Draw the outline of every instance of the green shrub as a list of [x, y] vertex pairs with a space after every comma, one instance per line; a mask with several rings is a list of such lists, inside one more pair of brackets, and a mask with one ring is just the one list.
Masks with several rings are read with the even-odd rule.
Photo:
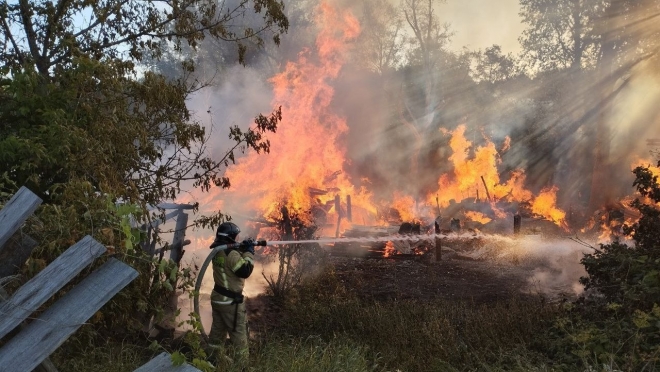
[[641, 213], [641, 217], [636, 223], [624, 227], [624, 232], [633, 239], [633, 246], [617, 241], [602, 245], [593, 253], [585, 255], [581, 262], [589, 275], [580, 279], [589, 294], [568, 307], [566, 315], [557, 320], [555, 329], [558, 340], [555, 351], [558, 358], [571, 359], [590, 368], [594, 366], [628, 371], [653, 370], [660, 361], [660, 211], [657, 204], [660, 200], [660, 186], [648, 167], [638, 167], [633, 172], [637, 178], [633, 184], [641, 195], [630, 204]]

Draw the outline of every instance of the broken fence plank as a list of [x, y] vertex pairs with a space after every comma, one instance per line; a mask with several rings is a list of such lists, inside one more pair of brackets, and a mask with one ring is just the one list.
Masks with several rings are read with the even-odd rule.
[[65, 341], [72, 334], [118, 292], [139, 275], [132, 267], [113, 258], [87, 277], [50, 307], [38, 318], [34, 320], [0, 349], [0, 365], [3, 372], [21, 372], [33, 370]]
[[[45, 358], [39, 366], [35, 368], [34, 372], [58, 372], [57, 369], [49, 358]], [[9, 296], [4, 289], [0, 285], [0, 303], [9, 298]], [[25, 328], [25, 324], [21, 324], [21, 328]], [[0, 371], [2, 371], [2, 366], [0, 366]]]
[[201, 372], [200, 370], [190, 365], [185, 363], [178, 366], [173, 366], [170, 354], [166, 352], [163, 352], [151, 360], [147, 363], [133, 371], [136, 372]]
[[0, 252], [4, 249], [5, 244], [24, 222], [37, 208], [43, 201], [34, 193], [25, 187], [21, 187], [19, 190], [0, 211]]
[[32, 251], [38, 244], [36, 241], [27, 235], [17, 232], [6, 244], [4, 250], [0, 251], [0, 278], [8, 276], [14, 275], [20, 271], [20, 269], [29, 257]]
[[106, 251], [105, 247], [90, 236], [86, 236], [67, 250], [44, 269], [17, 290], [10, 299], [0, 305], [0, 339], [4, 336], [34, 312], [54, 294], [97, 258]]

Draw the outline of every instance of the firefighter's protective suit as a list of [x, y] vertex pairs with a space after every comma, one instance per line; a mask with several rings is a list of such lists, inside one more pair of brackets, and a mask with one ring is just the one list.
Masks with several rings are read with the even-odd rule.
[[[248, 353], [248, 335], [246, 309], [242, 292], [245, 284], [245, 280], [250, 276], [253, 270], [254, 245], [251, 240], [246, 240], [241, 243], [241, 248], [221, 251], [215, 256], [212, 263], [214, 283], [214, 289], [211, 295], [212, 316], [213, 320], [209, 336], [209, 346], [217, 349], [223, 346], [228, 334], [232, 344], [242, 359], [247, 359]], [[215, 241], [210, 248], [223, 244], [232, 243], [227, 238], [232, 240], [236, 239], [240, 231], [236, 225], [226, 222], [219, 226]], [[220, 232], [230, 230], [228, 234]], [[225, 224], [233, 225], [228, 228]]]

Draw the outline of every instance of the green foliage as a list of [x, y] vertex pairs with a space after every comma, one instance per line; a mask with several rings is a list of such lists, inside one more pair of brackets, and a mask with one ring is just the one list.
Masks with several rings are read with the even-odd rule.
[[[288, 26], [282, 3], [274, 0], [241, 1], [231, 10], [214, 1], [194, 0], [166, 4], [158, 1], [71, 1], [45, 2], [31, 1], [9, 2], [0, 0], [0, 37], [5, 43], [0, 53], [0, 195], [6, 199], [25, 184], [45, 201], [26, 226], [25, 231], [40, 243], [23, 269], [24, 278], [29, 279], [85, 235], [90, 235], [107, 247], [107, 254], [95, 262], [91, 270], [112, 255], [134, 267], [141, 274], [99, 311], [65, 348], [80, 348], [101, 340], [139, 334], [145, 325], [162, 319], [172, 293], [192, 288], [193, 272], [189, 269], [179, 270], [176, 263], [168, 260], [152, 260], [140, 247], [146, 236], [134, 227], [153, 218], [148, 206], [178, 197], [184, 182], [207, 191], [211, 186], [230, 187], [224, 171], [234, 160], [234, 151], [268, 152], [270, 144], [264, 135], [275, 131], [283, 116], [279, 108], [269, 115], [258, 115], [253, 127], [246, 129], [231, 128], [227, 134], [234, 144], [217, 158], [206, 153], [207, 133], [202, 125], [194, 120], [186, 105], [189, 94], [201, 86], [194, 78], [195, 63], [179, 54], [183, 45], [194, 48], [205, 36], [238, 44], [240, 60], [242, 41], [260, 45], [264, 34], [269, 33], [276, 42]], [[166, 50], [173, 51], [181, 65], [180, 75], [167, 77], [146, 69], [142, 63], [159, 59]], [[261, 15], [262, 27], [254, 28], [229, 27], [231, 20], [247, 11]], [[199, 222], [211, 224], [223, 217], [219, 212]], [[84, 28], [80, 26], [81, 18], [88, 22]]]
[[[282, 1], [269, 0], [240, 1], [234, 4], [219, 3], [213, 0], [190, 0], [168, 3], [156, 1], [121, 1], [117, 0], [101, 1], [86, 1], [82, 0], [50, 2], [27, 1], [11, 2], [3, 0], [0, 4], [0, 14], [4, 20], [0, 26], [0, 35], [5, 43], [0, 54], [0, 68], [23, 68], [32, 64], [41, 75], [49, 75], [55, 70], [66, 69], [74, 58], [82, 56], [95, 59], [121, 59], [139, 62], [146, 58], [160, 58], [170, 47], [179, 52], [184, 45], [194, 48], [206, 37], [237, 43], [240, 61], [244, 60], [245, 42], [262, 45], [264, 34], [269, 33], [276, 44], [280, 42], [280, 35], [287, 31], [288, 25]], [[248, 12], [253, 12], [262, 16], [262, 24], [255, 27], [237, 26], [233, 20]], [[86, 26], [80, 26], [83, 19]]]
[[606, 245], [602, 245], [592, 254], [586, 255], [582, 261], [589, 276], [581, 279], [582, 284], [588, 289], [593, 289], [603, 295], [601, 303], [618, 303], [622, 305], [622, 310], [629, 314], [633, 313], [637, 310], [651, 310], [655, 305], [660, 304], [660, 279], [658, 269], [660, 262], [660, 211], [657, 203], [660, 202], [660, 186], [650, 170], [644, 167], [637, 167], [633, 172], [636, 177], [634, 184], [643, 199], [637, 198], [630, 204], [641, 213], [640, 219], [632, 225], [624, 227], [624, 232], [634, 240], [634, 247], [617, 241]]
[[537, 68], [543, 71], [574, 67], [578, 68], [595, 65], [600, 51], [597, 22], [603, 14], [603, 10], [606, 6], [602, 0], [571, 1], [567, 0], [520, 0], [522, 22], [529, 26], [523, 33], [520, 40], [526, 59], [532, 68]]
[[207, 190], [213, 185], [228, 187], [230, 182], [220, 172], [234, 160], [234, 151], [239, 148], [243, 151], [250, 149], [267, 152], [270, 143], [262, 137], [265, 132], [274, 132], [282, 116], [279, 109], [268, 117], [259, 115], [255, 121], [255, 127], [244, 131], [234, 128], [229, 135], [236, 143], [221, 159], [213, 159], [204, 154], [207, 137], [203, 128], [199, 123], [192, 121], [185, 103], [189, 90], [182, 81], [170, 81], [159, 75], [147, 73], [139, 80], [127, 78], [123, 72], [126, 62], [105, 63], [81, 58], [73, 60], [71, 68], [52, 78], [46, 78], [30, 70], [12, 71], [12, 78], [0, 81], [0, 119], [4, 124], [0, 129], [0, 172], [5, 172], [14, 183], [30, 187], [49, 203], [57, 197], [71, 181], [79, 180], [91, 183], [95, 192], [110, 194], [143, 207], [177, 197], [182, 183], [188, 180]]
[[641, 212], [641, 217], [636, 223], [624, 227], [625, 233], [633, 238], [634, 246], [617, 241], [601, 245], [594, 253], [585, 255], [582, 261], [589, 276], [580, 279], [591, 295], [570, 306], [566, 315], [557, 321], [558, 336], [566, 343], [560, 343], [558, 352], [572, 355], [588, 366], [604, 364], [624, 370], [654, 369], [660, 362], [660, 280], [658, 268], [660, 263], [660, 211], [657, 204], [660, 200], [660, 187], [655, 177], [647, 167], [638, 167], [633, 172], [636, 176], [635, 185], [641, 196], [630, 204]]
[[[89, 182], [93, 187], [92, 193], [108, 194], [143, 208], [177, 196], [186, 181], [207, 191], [211, 186], [229, 187], [229, 180], [223, 176], [225, 168], [234, 160], [234, 151], [251, 149], [268, 152], [270, 144], [262, 134], [275, 131], [282, 112], [278, 109], [268, 116], [260, 115], [255, 119], [255, 126], [246, 130], [231, 129], [229, 136], [236, 143], [223, 156], [212, 158], [205, 153], [208, 136], [202, 126], [192, 118], [185, 102], [189, 95], [201, 86], [193, 76], [196, 65], [190, 58], [177, 55], [182, 68], [177, 75], [167, 77], [144, 68], [141, 62], [157, 60], [167, 51], [181, 52], [183, 44], [193, 48], [201, 40], [208, 37], [238, 44], [240, 60], [241, 43], [263, 44], [262, 36], [270, 32], [276, 43], [289, 26], [282, 3], [274, 0], [241, 1], [233, 7], [210, 0], [193, 0], [166, 4], [156, 1], [60, 1], [55, 4], [32, 1], [10, 2], [1, 0], [0, 11], [4, 20], [0, 26], [0, 35], [6, 42], [0, 56], [0, 171], [19, 186], [26, 185], [48, 203], [59, 204], [69, 201], [58, 198], [72, 182]], [[262, 16], [262, 27], [234, 27], [232, 19], [249, 11]], [[80, 18], [88, 22], [85, 28], [78, 25]], [[151, 218], [146, 212], [141, 217]]]
[[504, 55], [499, 45], [494, 45], [487, 48], [482, 52], [473, 53], [475, 61], [475, 66], [471, 75], [474, 80], [480, 82], [484, 82], [493, 84], [499, 81], [507, 80], [519, 73], [516, 66], [516, 62], [512, 54]]

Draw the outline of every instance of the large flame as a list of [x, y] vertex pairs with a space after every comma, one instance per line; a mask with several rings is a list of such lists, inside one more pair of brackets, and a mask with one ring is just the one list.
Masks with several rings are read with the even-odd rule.
[[566, 213], [556, 207], [556, 194], [559, 189], [555, 186], [542, 190], [540, 194], [535, 198], [532, 204], [532, 209], [533, 213], [543, 216], [561, 226], [565, 220]]
[[316, 206], [327, 213], [328, 223], [338, 220], [334, 200], [339, 194], [343, 209], [350, 194], [352, 202], [352, 216], [361, 222], [374, 222], [377, 210], [371, 201], [371, 194], [363, 188], [357, 189], [343, 170], [346, 162], [346, 150], [341, 140], [348, 130], [345, 119], [332, 112], [329, 108], [334, 92], [331, 81], [336, 78], [345, 60], [350, 43], [360, 32], [359, 24], [351, 14], [334, 8], [323, 2], [318, 8], [316, 22], [320, 29], [316, 42], [316, 53], [308, 49], [301, 51], [296, 61], [287, 63], [285, 69], [270, 80], [274, 90], [273, 107], [282, 106], [283, 118], [276, 134], [270, 138], [270, 155], [250, 154], [228, 170], [227, 175], [233, 184], [230, 195], [243, 200], [245, 207], [267, 216], [276, 216], [282, 204], [294, 211], [309, 211]]
[[466, 218], [472, 221], [477, 222], [482, 224], [486, 224], [492, 221], [492, 219], [483, 214], [483, 213], [475, 211], [466, 211], [464, 214]]
[[[249, 212], [267, 218], [279, 218], [283, 204], [293, 213], [311, 211], [312, 215], [298, 214], [303, 219], [314, 218], [317, 223], [330, 227], [333, 234], [349, 227], [348, 214], [348, 196], [351, 197], [351, 214], [353, 222], [363, 224], [379, 224], [386, 223], [372, 199], [372, 193], [364, 187], [357, 188], [344, 170], [348, 162], [344, 140], [350, 130], [345, 119], [332, 111], [330, 107], [334, 94], [332, 83], [345, 63], [352, 40], [358, 36], [360, 28], [356, 18], [348, 11], [341, 11], [323, 1], [317, 8], [316, 24], [319, 28], [315, 49], [304, 49], [295, 60], [287, 63], [282, 72], [269, 79], [273, 86], [273, 107], [281, 106], [283, 118], [276, 134], [269, 137], [270, 154], [250, 153], [227, 170], [227, 176], [233, 185], [229, 191], [215, 192], [199, 204], [223, 209], [232, 214]], [[412, 221], [420, 217], [435, 217], [436, 207], [447, 207], [451, 201], [459, 202], [469, 199], [489, 202], [492, 215], [488, 216], [480, 212], [468, 212], [467, 218], [486, 224], [492, 217], [503, 218], [508, 216], [497, 202], [525, 202], [532, 206], [532, 212], [560, 225], [564, 225], [565, 212], [556, 207], [556, 187], [544, 190], [536, 197], [525, 186], [525, 174], [523, 170], [515, 170], [503, 181], [497, 169], [501, 161], [496, 145], [486, 137], [484, 145], [476, 147], [465, 137], [466, 125], [461, 125], [451, 132], [450, 146], [453, 152], [449, 159], [453, 166], [453, 171], [439, 177], [437, 191], [428, 193], [427, 206], [433, 206], [433, 216], [420, 216], [416, 198], [399, 192], [393, 192], [391, 200], [385, 201], [387, 207], [396, 210], [401, 221]], [[507, 151], [511, 144], [508, 137], [500, 149]], [[343, 222], [335, 231], [335, 225], [339, 219]]]
[[[454, 153], [449, 158], [453, 166], [453, 172], [441, 175], [438, 182], [439, 190], [429, 195], [428, 203], [433, 203], [433, 199], [437, 197], [440, 204], [444, 206], [449, 205], [451, 200], [459, 202], [469, 198], [476, 198], [491, 202], [493, 211], [497, 217], [504, 217], [504, 213], [494, 203], [501, 200], [520, 202], [532, 202], [532, 212], [564, 227], [565, 212], [556, 207], [556, 186], [542, 191], [535, 199], [530, 190], [525, 189], [525, 175], [523, 170], [515, 170], [506, 182], [501, 182], [498, 167], [500, 160], [495, 144], [486, 138], [486, 145], [474, 148], [474, 156], [470, 157], [470, 151], [473, 147], [471, 142], [465, 138], [466, 125], [460, 125], [452, 132], [449, 144]], [[505, 142], [505, 148], [509, 146]]]

